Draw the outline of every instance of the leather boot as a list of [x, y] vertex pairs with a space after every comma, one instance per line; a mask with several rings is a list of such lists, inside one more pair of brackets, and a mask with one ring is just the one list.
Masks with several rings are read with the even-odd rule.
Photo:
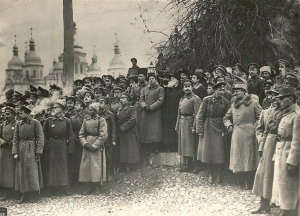
[[29, 201], [30, 203], [34, 203], [38, 201], [38, 194], [35, 192], [30, 192], [30, 197]]
[[92, 183], [88, 183], [88, 189], [82, 193], [84, 194], [82, 195], [88, 195], [96, 192], [96, 188]]
[[270, 200], [268, 199], [264, 199], [266, 198], [261, 197], [260, 207], [259, 205], [258, 209], [255, 210], [250, 213], [254, 214], [258, 214], [262, 212], [270, 213], [271, 211]]
[[69, 187], [67, 185], [65, 188], [65, 194], [66, 196], [70, 196]]
[[24, 203], [28, 201], [28, 195], [29, 197], [28, 193], [24, 193], [23, 195], [22, 193], [22, 196], [18, 203], [19, 204], [20, 204]]
[[208, 180], [209, 184], [213, 184], [213, 176], [211, 172], [209, 175], [209, 176]]
[[186, 166], [184, 166], [178, 171], [183, 172], [189, 172], [190, 171], [190, 167]]
[[217, 174], [216, 183], [219, 184], [223, 181], [222, 180], [219, 173]]
[[196, 165], [193, 171], [191, 172], [194, 174], [199, 174], [201, 171], [201, 169]]

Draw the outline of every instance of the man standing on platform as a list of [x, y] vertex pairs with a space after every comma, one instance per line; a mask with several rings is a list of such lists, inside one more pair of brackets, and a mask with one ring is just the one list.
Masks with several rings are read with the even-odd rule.
[[33, 201], [33, 192], [39, 191], [43, 187], [42, 174], [40, 162], [40, 157], [43, 151], [44, 145], [44, 136], [42, 127], [39, 121], [35, 120], [30, 117], [31, 110], [25, 106], [20, 107], [19, 116], [21, 121], [16, 124], [14, 135], [12, 153], [17, 161], [16, 176], [16, 180], [15, 189], [20, 191], [22, 193], [22, 197], [19, 203], [22, 203], [28, 200]]
[[138, 72], [139, 66], [137, 66], [137, 59], [135, 58], [133, 58], [131, 59], [132, 65], [131, 69], [130, 67], [129, 69], [126, 77], [128, 78], [130, 76], [135, 75], [133, 76], [138, 76]]

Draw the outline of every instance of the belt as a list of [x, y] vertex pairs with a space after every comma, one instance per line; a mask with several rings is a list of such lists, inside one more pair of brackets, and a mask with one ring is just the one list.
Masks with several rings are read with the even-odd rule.
[[292, 137], [281, 137], [280, 135], [276, 135], [278, 136], [276, 137], [278, 142], [288, 141], [292, 141]]
[[64, 137], [57, 137], [53, 136], [55, 137], [51, 137], [48, 139], [59, 140], [66, 140], [66, 138]]
[[181, 116], [186, 117], [193, 116], [193, 114], [190, 115], [186, 114], [180, 114]]
[[92, 133], [87, 133], [86, 137], [87, 136], [99, 136], [99, 133], [95, 132], [90, 132]]

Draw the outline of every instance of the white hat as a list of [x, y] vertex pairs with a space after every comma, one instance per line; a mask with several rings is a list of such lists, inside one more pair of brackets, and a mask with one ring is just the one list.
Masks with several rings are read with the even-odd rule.
[[269, 66], [264, 66], [260, 68], [260, 73], [265, 72], [267, 72], [271, 74], [271, 67]]

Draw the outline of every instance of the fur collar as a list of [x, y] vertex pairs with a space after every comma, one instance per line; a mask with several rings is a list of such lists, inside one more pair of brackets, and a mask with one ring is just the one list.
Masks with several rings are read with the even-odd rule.
[[249, 106], [251, 104], [252, 100], [250, 93], [249, 95], [248, 95], [242, 100], [238, 100], [237, 98], [234, 102], [234, 107], [237, 108], [239, 108], [243, 103], [245, 106]]

